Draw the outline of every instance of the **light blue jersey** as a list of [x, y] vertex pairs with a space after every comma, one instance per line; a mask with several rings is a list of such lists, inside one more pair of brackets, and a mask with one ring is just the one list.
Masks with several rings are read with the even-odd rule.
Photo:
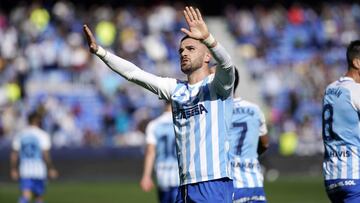
[[[360, 106], [360, 84], [356, 83], [352, 78], [346, 77], [341, 77], [339, 80], [334, 82], [327, 87], [324, 94], [323, 103], [323, 112], [322, 116], [323, 124], [323, 138], [325, 150], [323, 165], [323, 173], [326, 181], [330, 180], [349, 179], [359, 179], [360, 149], [360, 116], [359, 112]], [[343, 183], [328, 184], [327, 189], [329, 190], [344, 186], [348, 183], [353, 185], [353, 181], [348, 182], [344, 181]]]
[[154, 165], [158, 187], [162, 190], [167, 190], [172, 187], [179, 187], [179, 175], [178, 164], [176, 154], [175, 136], [171, 112], [164, 112], [162, 115], [149, 123], [146, 130], [146, 140], [147, 144], [152, 144], [156, 146], [156, 152], [155, 163]]
[[263, 177], [258, 159], [257, 147], [258, 148], [259, 137], [267, 134], [267, 130], [264, 115], [258, 106], [254, 104], [239, 98], [235, 98], [234, 101], [232, 123], [232, 127], [230, 131], [231, 141], [230, 156], [231, 160], [230, 164], [234, 184], [234, 188], [246, 188], [263, 187]]
[[213, 74], [196, 84], [190, 85], [186, 82], [179, 82], [171, 97], [173, 114], [173, 119], [176, 135], [177, 153], [179, 164], [180, 181], [181, 185], [229, 177], [229, 173], [227, 165], [228, 161], [228, 136], [228, 130], [231, 124], [232, 108], [232, 99], [231, 94], [225, 97], [217, 93], [214, 83], [212, 83], [214, 76]]
[[47, 175], [46, 165], [43, 159], [43, 150], [49, 150], [51, 145], [49, 135], [44, 131], [36, 127], [28, 127], [19, 133], [15, 138], [12, 145], [13, 150], [18, 151], [19, 155], [19, 166], [20, 178], [46, 179]]

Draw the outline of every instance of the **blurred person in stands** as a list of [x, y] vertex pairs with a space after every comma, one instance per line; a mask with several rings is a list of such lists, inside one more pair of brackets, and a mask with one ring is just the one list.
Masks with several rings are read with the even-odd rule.
[[27, 203], [32, 201], [33, 197], [36, 203], [43, 203], [43, 196], [45, 192], [47, 175], [51, 178], [55, 178], [59, 175], [57, 171], [53, 166], [49, 151], [51, 147], [50, 135], [41, 129], [40, 130], [41, 116], [36, 112], [35, 112], [28, 115], [28, 126], [17, 134], [14, 139], [12, 145], [12, 151], [10, 156], [11, 176], [13, 180], [19, 180], [20, 184], [21, 196], [18, 202], [21, 203]]
[[176, 154], [175, 137], [173, 124], [171, 110], [171, 106], [169, 102], [167, 102], [163, 114], [150, 122], [146, 128], [146, 150], [144, 163], [143, 174], [140, 184], [143, 191], [148, 192], [154, 187], [152, 176], [153, 169], [155, 170], [159, 202], [164, 203], [171, 203], [175, 202], [178, 190], [179, 182], [179, 174], [177, 158]]
[[[234, 202], [251, 203], [261, 203], [266, 202], [265, 193], [263, 187], [263, 176], [261, 172], [261, 167], [258, 158], [269, 146], [269, 139], [267, 133], [267, 129], [264, 114], [257, 105], [238, 97], [234, 98], [233, 108], [232, 127], [230, 131], [231, 142], [230, 149], [231, 171], [233, 179], [234, 189], [234, 194], [233, 198]], [[234, 94], [239, 82], [239, 78], [237, 70], [235, 68]]]
[[325, 185], [326, 191], [330, 200], [335, 203], [341, 202], [352, 203], [360, 203], [360, 112], [360, 40], [352, 41], [348, 46], [346, 55], [348, 66], [347, 72], [337, 80], [327, 86], [324, 93], [323, 102], [322, 122], [323, 140], [325, 148], [323, 166], [323, 173], [325, 181]]
[[[234, 66], [229, 55], [219, 42], [210, 34], [199, 10], [191, 7], [186, 7], [183, 12], [189, 29], [181, 28], [186, 35], [180, 42], [179, 52], [182, 72], [187, 75], [187, 81], [182, 81], [171, 78], [159, 77], [144, 71], [132, 63], [109, 52], [98, 46], [92, 33], [88, 27], [84, 24], [84, 30], [91, 53], [95, 54], [114, 71], [125, 78], [158, 95], [160, 99], [171, 101], [176, 141], [177, 156], [179, 165], [180, 185], [176, 202], [232, 202], [233, 184], [229, 174], [228, 161], [228, 132], [231, 122], [234, 70]], [[218, 65], [215, 74], [210, 74], [209, 63], [213, 56]]]

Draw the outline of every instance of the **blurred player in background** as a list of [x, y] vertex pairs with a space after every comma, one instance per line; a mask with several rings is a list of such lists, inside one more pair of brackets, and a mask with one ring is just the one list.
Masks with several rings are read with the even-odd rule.
[[[143, 71], [133, 64], [108, 52], [96, 44], [95, 39], [89, 28], [85, 25], [84, 30], [91, 53], [95, 53], [99, 57], [113, 70], [128, 80], [141, 86], [158, 95], [160, 99], [171, 101], [176, 140], [180, 179], [180, 184], [177, 202], [232, 202], [233, 187], [228, 168], [228, 149], [226, 145], [228, 141], [228, 129], [230, 128], [232, 108], [232, 93], [234, 77], [234, 68], [230, 57], [224, 48], [214, 38], [208, 31], [207, 26], [203, 20], [200, 11], [191, 7], [186, 7], [184, 11], [184, 17], [190, 29], [181, 28], [186, 35], [181, 41], [179, 50], [181, 69], [187, 76], [187, 81], [182, 81], [171, 78], [159, 77]], [[209, 63], [212, 55], [218, 64], [215, 74], [210, 74]]]
[[347, 56], [348, 69], [344, 76], [327, 86], [324, 93], [322, 118], [323, 128], [323, 138], [325, 150], [323, 165], [323, 173], [325, 180], [325, 185], [328, 196], [332, 202], [337, 202], [356, 203], [360, 202], [360, 112], [360, 39], [350, 43], [347, 49], [346, 58]]
[[153, 187], [152, 174], [153, 169], [155, 170], [158, 190], [159, 203], [171, 203], [175, 202], [178, 190], [179, 182], [179, 175], [177, 158], [176, 153], [175, 137], [170, 103], [166, 103], [165, 110], [163, 114], [149, 123], [146, 129], [146, 151], [142, 178], [140, 184], [141, 188], [146, 192], [150, 191]]
[[[260, 164], [258, 160], [258, 155], [260, 155], [268, 148], [269, 144], [264, 114], [257, 105], [238, 97], [234, 98], [234, 102], [231, 133], [230, 163], [234, 186], [234, 202], [249, 203], [247, 202], [255, 203], [266, 202], [265, 193], [263, 187], [263, 177]], [[235, 71], [234, 94], [238, 85], [239, 77], [236, 68]]]
[[45, 190], [47, 175], [51, 178], [55, 178], [59, 175], [52, 163], [49, 151], [51, 146], [50, 137], [47, 133], [40, 128], [41, 118], [38, 113], [31, 113], [28, 117], [28, 122], [29, 126], [24, 129], [17, 135], [15, 137], [12, 144], [12, 151], [10, 156], [11, 174], [12, 179], [20, 181], [21, 196], [19, 199], [19, 203], [26, 203], [31, 202], [32, 198], [34, 197], [36, 203], [42, 203]]

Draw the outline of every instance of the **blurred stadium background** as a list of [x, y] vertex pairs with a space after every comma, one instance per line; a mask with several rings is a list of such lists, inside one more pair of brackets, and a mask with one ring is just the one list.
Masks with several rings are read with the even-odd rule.
[[185, 5], [198, 6], [205, 15], [210, 31], [229, 51], [241, 73], [239, 95], [261, 105], [266, 114], [271, 142], [270, 150], [261, 158], [266, 179], [265, 189], [270, 203], [327, 202], [321, 175], [322, 146], [321, 133], [321, 98], [324, 87], [333, 80], [337, 79], [346, 68], [345, 47], [352, 40], [359, 38], [360, 20], [360, 4], [356, 1], [274, 1], [270, 0], [240, 1], [117, 1], [113, 0], [99, 1], [21, 1], [2, 0], [0, 6], [0, 202], [15, 202], [18, 194], [17, 184], [10, 181], [8, 157], [13, 136], [24, 125], [26, 113], [35, 109], [44, 112], [44, 127], [52, 136], [52, 156], [61, 176], [58, 180], [50, 182], [46, 201], [51, 202], [156, 202], [156, 191], [144, 194], [137, 185], [141, 175], [144, 147], [144, 129], [148, 121], [159, 115], [163, 104], [155, 96], [124, 80], [105, 67], [102, 62], [88, 53], [82, 34], [82, 26], [85, 22], [95, 31], [98, 42], [147, 71], [164, 76], [185, 78], [180, 71], [177, 51], [179, 40], [182, 36], [179, 30], [185, 25], [181, 12]]

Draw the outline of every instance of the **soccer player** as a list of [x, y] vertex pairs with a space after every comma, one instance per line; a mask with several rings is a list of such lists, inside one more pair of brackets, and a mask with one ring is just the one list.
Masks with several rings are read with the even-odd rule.
[[[267, 133], [267, 129], [264, 115], [258, 106], [255, 104], [238, 97], [239, 98], [234, 98], [232, 123], [232, 127], [230, 131], [231, 141], [230, 158], [231, 162], [230, 163], [234, 186], [234, 196], [233, 198], [234, 202], [249, 203], [261, 203], [266, 202], [265, 193], [263, 187], [263, 177], [258, 159], [258, 155], [262, 154], [267, 149], [269, 145]], [[235, 70], [234, 94], [237, 87], [239, 79], [237, 70]]]
[[26, 203], [30, 202], [34, 196], [36, 203], [43, 203], [43, 196], [45, 192], [45, 186], [47, 177], [47, 173], [51, 178], [55, 178], [59, 175], [52, 163], [49, 151], [51, 146], [50, 137], [46, 132], [40, 129], [41, 117], [36, 113], [31, 113], [28, 117], [28, 122], [29, 126], [21, 131], [14, 139], [12, 145], [12, 151], [10, 156], [11, 174], [12, 179], [16, 180], [20, 179], [21, 196], [19, 199], [19, 203]]
[[323, 173], [325, 180], [325, 186], [329, 199], [333, 202], [337, 202], [356, 203], [360, 202], [360, 148], [360, 58], [360, 39], [350, 43], [347, 48], [346, 57], [347, 57], [348, 69], [346, 73], [336, 81], [327, 86], [324, 93], [323, 101], [322, 124], [322, 133], [325, 150], [323, 165]]
[[175, 137], [172, 119], [171, 108], [170, 103], [166, 103], [165, 110], [162, 115], [149, 123], [146, 129], [146, 142], [147, 144], [142, 178], [140, 184], [141, 188], [146, 192], [151, 190], [154, 185], [152, 179], [152, 173], [154, 167], [155, 168], [158, 191], [159, 202], [164, 203], [174, 203], [177, 195], [179, 183], [179, 175], [177, 158], [176, 154]]
[[[158, 95], [160, 99], [171, 101], [172, 111], [180, 178], [180, 185], [178, 193], [177, 202], [231, 202], [233, 189], [232, 181], [229, 177], [228, 162], [228, 130], [231, 122], [232, 104], [232, 90], [234, 78], [234, 67], [230, 57], [224, 48], [214, 38], [208, 31], [207, 26], [203, 20], [200, 11], [191, 7], [185, 7], [184, 16], [189, 28], [180, 30], [187, 35], [181, 40], [179, 51], [182, 72], [187, 75], [187, 81], [182, 81], [171, 78], [159, 77], [146, 72], [129, 62], [108, 52], [98, 45], [88, 27], [84, 24], [84, 30], [91, 53], [95, 53], [100, 58], [113, 70], [128, 80], [141, 86]], [[218, 64], [215, 74], [210, 74], [209, 66], [210, 58], [214, 57]]]

